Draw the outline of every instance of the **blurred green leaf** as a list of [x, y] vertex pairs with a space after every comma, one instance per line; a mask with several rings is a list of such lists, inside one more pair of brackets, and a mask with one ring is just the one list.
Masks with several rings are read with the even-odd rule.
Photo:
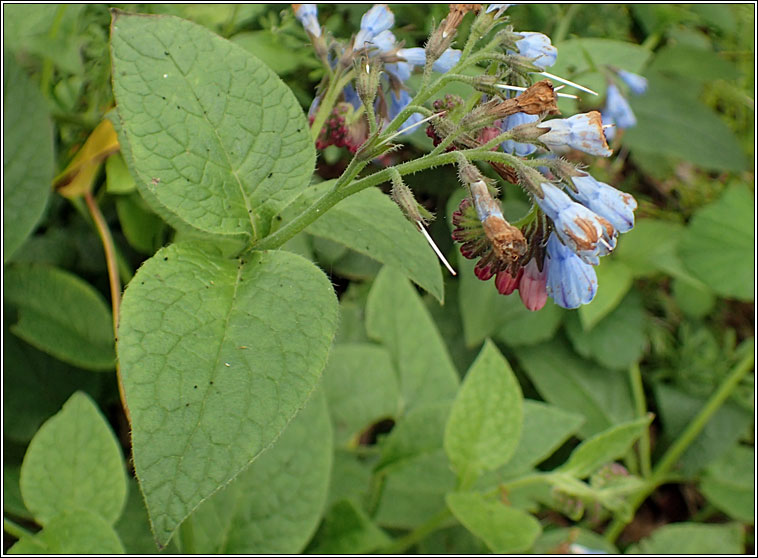
[[130, 245], [140, 253], [151, 255], [163, 244], [168, 227], [165, 222], [150, 209], [137, 192], [127, 195], [119, 196], [116, 200], [116, 209], [122, 229]]
[[97, 514], [87, 510], [77, 510], [55, 516], [43, 529], [31, 537], [24, 537], [11, 547], [8, 552], [12, 554], [54, 554], [85, 555], [124, 554], [124, 548], [117, 534], [110, 524]]
[[452, 471], [444, 450], [440, 448], [434, 451], [419, 454], [411, 458], [402, 460], [392, 467], [384, 482], [382, 493], [374, 518], [379, 525], [390, 528], [412, 529], [422, 524], [438, 513], [445, 505], [445, 494], [456, 488], [456, 476]]
[[705, 82], [718, 79], [733, 80], [740, 76], [736, 67], [730, 61], [710, 50], [705, 50], [685, 45], [670, 45], [658, 50], [648, 70], [659, 72], [663, 74], [671, 74], [686, 77], [694, 82], [701, 81]]
[[701, 318], [707, 316], [713, 309], [717, 299], [713, 291], [704, 285], [700, 285], [677, 278], [672, 281], [672, 293], [677, 304], [682, 311], [688, 316], [695, 318]]
[[109, 194], [128, 194], [136, 190], [136, 183], [130, 173], [121, 153], [115, 153], [106, 159], [105, 165], [106, 175], [106, 189]]
[[578, 313], [583, 330], [590, 330], [618, 306], [632, 285], [633, 273], [621, 260], [609, 258], [604, 258], [596, 269], [598, 284], [597, 294], [591, 303], [580, 307]]
[[[440, 301], [444, 300], [442, 273], [434, 253], [417, 229], [405, 218], [397, 205], [388, 197], [375, 188], [369, 188], [343, 200], [305, 229], [308, 233], [342, 244], [373, 259], [396, 268]], [[330, 181], [311, 186], [296, 200], [285, 209], [281, 216], [284, 222], [296, 216], [335, 185]]]
[[572, 435], [578, 430], [584, 421], [583, 417], [575, 413], [568, 412], [556, 406], [539, 401], [525, 399], [523, 409], [524, 413], [523, 426], [520, 440], [512, 458], [498, 472], [505, 476], [514, 476], [518, 473], [525, 472], [551, 455]]
[[86, 369], [99, 370], [112, 370], [115, 363], [113, 325], [110, 311], [101, 294], [88, 283], [65, 271], [50, 267], [34, 265], [15, 265], [6, 268], [4, 280], [6, 301], [13, 303], [18, 309], [20, 321], [11, 327], [11, 331], [28, 343], [64, 361]]
[[[684, 475], [693, 476], [731, 450], [749, 429], [752, 423], [752, 414], [732, 401], [727, 401], [713, 416], [682, 456], [678, 470]], [[694, 397], [674, 387], [664, 384], [657, 384], [653, 388], [663, 427], [664, 440], [670, 443], [679, 435], [694, 418], [706, 402], [707, 397]]]
[[679, 252], [685, 265], [697, 278], [701, 280], [719, 295], [748, 301], [753, 300], [755, 284], [755, 247], [754, 238], [755, 216], [755, 197], [745, 185], [735, 184], [725, 190], [717, 201], [702, 208], [694, 215], [679, 247]]
[[475, 493], [449, 493], [446, 498], [448, 506], [458, 520], [470, 531], [485, 542], [491, 551], [496, 554], [514, 553], [523, 552], [530, 548], [541, 532], [540, 523], [532, 516], [521, 510], [507, 506], [496, 500], [487, 499], [483, 495]]
[[573, 450], [568, 460], [555, 470], [570, 474], [578, 478], [584, 478], [588, 476], [602, 465], [625, 455], [632, 445], [642, 434], [649, 425], [653, 417], [649, 416], [624, 423], [618, 424], [585, 440]]
[[44, 421], [57, 412], [68, 398], [79, 389], [95, 394], [100, 384], [100, 376], [86, 371], [75, 369], [35, 349], [14, 336], [6, 333], [3, 340], [4, 350], [3, 358], [4, 418], [4, 435], [10, 439], [21, 442], [29, 442]]
[[382, 347], [370, 344], [336, 344], [330, 354], [324, 373], [323, 381], [335, 434], [334, 438], [335, 444], [341, 446], [356, 442], [355, 437], [372, 424], [381, 419], [397, 417], [400, 404], [400, 395], [397, 375], [393, 367], [389, 353]]
[[399, 375], [403, 411], [424, 403], [436, 402], [455, 397], [459, 382], [458, 375], [432, 319], [414, 288], [400, 272], [392, 268], [385, 266], [377, 277], [369, 295], [366, 310], [366, 327], [370, 337], [383, 343], [392, 356], [394, 365]]
[[636, 291], [630, 291], [616, 308], [589, 331], [583, 330], [579, 317], [575, 315], [568, 317], [566, 324], [566, 331], [576, 351], [585, 358], [592, 358], [602, 365], [613, 369], [624, 369], [642, 357], [647, 341], [645, 334], [646, 317], [640, 294]]
[[[46, 104], [36, 85], [31, 82], [17, 63], [12, 53], [5, 51], [3, 58], [4, 63], [3, 74], [3, 105], [4, 109], [3, 128], [4, 147], [3, 160], [3, 261], [7, 262], [34, 230], [44, 213], [50, 193], [54, 169], [53, 127]], [[4, 17], [24, 7], [19, 5], [10, 5], [4, 8]], [[8, 20], [4, 20], [4, 27], [8, 26]]]
[[746, 169], [747, 161], [732, 131], [713, 111], [683, 91], [682, 84], [655, 72], [647, 72], [649, 86], [645, 95], [629, 97], [629, 101], [638, 121], [636, 126], [625, 131], [624, 144], [633, 150], [652, 151], [681, 158], [707, 169], [738, 171]]
[[110, 524], [114, 524], [122, 512], [127, 496], [126, 472], [120, 446], [108, 423], [92, 400], [82, 392], [76, 392], [64, 405], [62, 410], [42, 425], [30, 443], [21, 468], [21, 490], [26, 507], [30, 510], [39, 524], [47, 526], [60, 514], [83, 510], [97, 514]]
[[579, 430], [579, 435], [585, 438], [602, 431], [618, 423], [634, 419], [635, 415], [629, 385], [625, 374], [603, 368], [589, 361], [583, 359], [571, 351], [567, 343], [561, 340], [554, 341], [533, 347], [521, 347], [516, 350], [516, 355], [528, 376], [545, 400], [565, 410], [585, 417], [586, 421]]
[[700, 484], [700, 490], [710, 503], [733, 518], [748, 524], [753, 524], [755, 517], [755, 449], [741, 445], [737, 445], [731, 451], [709, 465], [704, 472]]
[[343, 500], [335, 504], [327, 513], [308, 550], [308, 554], [360, 554], [369, 553], [392, 542], [390, 537], [372, 522], [363, 510], [355, 506], [352, 502]]
[[28, 520], [33, 522], [33, 515], [24, 504], [20, 489], [20, 465], [13, 465], [3, 462], [3, 508], [4, 514]]
[[493, 470], [505, 464], [512, 456], [519, 442], [523, 421], [523, 398], [519, 384], [508, 363], [491, 341], [487, 341], [479, 355], [468, 371], [453, 404], [445, 430], [444, 448], [460, 479], [465, 480], [474, 479], [483, 472]]
[[287, 74], [301, 66], [314, 67], [316, 63], [309, 49], [298, 48], [280, 34], [273, 33], [269, 30], [261, 30], [259, 31], [247, 31], [236, 34], [231, 38], [232, 42], [237, 44], [256, 56], [280, 76]]
[[707, 555], [712, 554], [741, 554], [745, 551], [744, 546], [744, 533], [742, 527], [737, 524], [714, 525], [684, 522], [665, 525], [654, 531], [650, 536], [631, 546], [626, 550], [626, 554], [650, 554], [655, 555], [676, 554], [680, 555], [685, 554]]

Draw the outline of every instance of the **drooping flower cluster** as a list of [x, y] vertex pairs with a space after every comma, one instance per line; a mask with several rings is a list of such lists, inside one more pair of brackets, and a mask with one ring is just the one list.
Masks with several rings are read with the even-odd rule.
[[[356, 35], [348, 42], [337, 41], [318, 25], [316, 5], [295, 5], [295, 12], [328, 70], [309, 112], [312, 127], [318, 125], [317, 148], [335, 145], [347, 147], [365, 162], [380, 155], [379, 147], [422, 121], [430, 120], [426, 130], [438, 151], [455, 151], [461, 180], [468, 192], [453, 216], [453, 238], [466, 258], [477, 260], [473, 273], [484, 282], [493, 279], [498, 292], [507, 295], [517, 290], [525, 306], [533, 311], [544, 307], [549, 296], [563, 308], [576, 308], [593, 300], [598, 287], [594, 266], [615, 249], [619, 235], [634, 227], [635, 199], [598, 180], [560, 156], [575, 151], [608, 158], [612, 153], [606, 140], [615, 125], [624, 128], [634, 124], [634, 117], [614, 83], [609, 88], [603, 115], [596, 110], [560, 119], [556, 96], [577, 97], [559, 92], [553, 81], [596, 95], [592, 90], [546, 71], [556, 62], [558, 52], [546, 35], [536, 32], [514, 32], [505, 13], [511, 4], [493, 4], [484, 9], [478, 4], [451, 4], [448, 16], [434, 29], [424, 48], [406, 46], [393, 35], [394, 16], [388, 6], [379, 3], [364, 13]], [[488, 153], [481, 147], [501, 153], [487, 158], [494, 171], [506, 181], [521, 186], [534, 202], [531, 211], [514, 225], [505, 220], [496, 189], [467, 158], [467, 152]], [[412, 72], [423, 69], [422, 89], [431, 82], [431, 72], [446, 73], [456, 67], [456, 72], [445, 77], [472, 85], [479, 93], [468, 101], [451, 95], [433, 101], [434, 112], [418, 104], [407, 110], [414, 97], [407, 84]], [[393, 198], [423, 234], [427, 219], [397, 171], [393, 177]], [[467, 12], [476, 13], [467, 47], [460, 51], [452, 47], [458, 26]], [[616, 69], [612, 70], [635, 94], [645, 90], [644, 78]], [[488, 71], [472, 76], [462, 69], [485, 63]], [[490, 42], [479, 52], [470, 49], [486, 36]], [[385, 138], [380, 134], [392, 122]], [[437, 248], [432, 244], [443, 262], [449, 266]]]
[[[332, 70], [347, 70], [362, 56], [366, 65], [377, 65], [384, 70], [379, 86], [372, 93], [371, 104], [381, 127], [385, 126], [407, 107], [412, 98], [406, 84], [415, 69], [426, 65], [426, 50], [417, 46], [407, 48], [397, 40], [391, 29], [394, 24], [394, 14], [386, 4], [373, 5], [362, 17], [359, 30], [349, 42], [340, 42], [324, 33], [317, 21], [317, 8], [315, 4], [293, 4], [295, 15], [307, 32], [318, 52], [323, 51]], [[321, 150], [330, 145], [344, 146], [354, 153], [367, 138], [368, 129], [363, 111], [365, 102], [352, 84], [347, 83], [343, 88], [335, 105], [320, 131], [316, 147]], [[449, 47], [434, 60], [431, 67], [434, 72], [447, 73], [460, 60], [461, 51]], [[323, 93], [316, 96], [309, 111], [309, 117], [312, 125], [323, 97]], [[402, 129], [408, 129], [423, 119], [423, 115], [413, 112], [402, 125]]]

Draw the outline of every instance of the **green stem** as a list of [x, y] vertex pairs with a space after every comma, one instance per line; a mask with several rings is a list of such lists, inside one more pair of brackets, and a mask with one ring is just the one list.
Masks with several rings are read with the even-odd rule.
[[315, 143], [325, 123], [335, 104], [337, 98], [343, 89], [353, 77], [354, 71], [350, 70], [343, 76], [337, 75], [331, 80], [326, 92], [321, 100], [313, 122], [311, 126], [311, 133], [312, 141]]
[[[737, 387], [745, 375], [752, 369], [754, 362], [754, 356], [752, 353], [745, 356], [735, 367], [700, 411], [666, 452], [653, 470], [649, 480], [634, 497], [630, 503], [632, 510], [636, 511], [640, 504], [660, 485], [668, 480], [670, 471], [688, 448], [701, 432], [708, 422]], [[617, 516], [609, 527], [605, 534], [605, 538], [611, 542], [615, 541], [628, 522], [621, 519]]]
[[581, 5], [582, 4], [571, 4], [564, 15], [562, 15], [556, 30], [552, 35], [553, 44], [557, 44], [563, 41], [567, 35], [571, 22]]
[[386, 554], [398, 554], [402, 553], [425, 538], [430, 534], [440, 528], [443, 522], [452, 516], [451, 512], [445, 508], [406, 535], [396, 539], [391, 543], [385, 547], [380, 549], [377, 553]]
[[19, 540], [23, 538], [30, 538], [34, 536], [34, 534], [23, 527], [12, 521], [4, 517], [4, 531]]
[[[641, 418], [647, 416], [647, 408], [639, 363], [634, 363], [629, 370], [629, 375], [633, 398], [637, 417]], [[639, 459], [642, 477], [646, 479], [650, 477], [651, 473], [650, 439], [649, 428], [646, 428], [643, 433], [638, 443]]]
[[[40, 88], [43, 94], [47, 98], [51, 97], [49, 89], [53, 71], [53, 62], [51, 58], [45, 55], [41, 72], [40, 84]], [[53, 39], [56, 37], [67, 7], [65, 4], [59, 6], [56, 12], [55, 18], [48, 33], [48, 38]]]

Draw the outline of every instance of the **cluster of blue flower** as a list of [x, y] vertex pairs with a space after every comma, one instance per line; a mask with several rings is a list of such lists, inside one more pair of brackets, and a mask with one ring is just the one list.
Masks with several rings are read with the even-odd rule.
[[[531, 310], [541, 309], [549, 296], [563, 308], [575, 308], [592, 301], [598, 288], [594, 266], [615, 248], [618, 235], [633, 228], [636, 203], [633, 197], [599, 181], [557, 156], [573, 149], [593, 155], [607, 157], [613, 154], [606, 141], [614, 126], [625, 128], [635, 125], [634, 115], [614, 84], [610, 84], [603, 114], [594, 111], [565, 118], [543, 119], [558, 110], [535, 109], [522, 112], [509, 111], [506, 116], [472, 131], [466, 143], [449, 142], [449, 150], [470, 147], [470, 137], [487, 138], [479, 141], [480, 145], [507, 131], [509, 138], [500, 145], [503, 151], [523, 158], [533, 154], [543, 158], [545, 166], [537, 168], [513, 162], [518, 182], [532, 197], [536, 207], [520, 230], [506, 222], [483, 177], [474, 170], [466, 184], [470, 195], [454, 214], [454, 239], [462, 243], [461, 252], [468, 258], [480, 258], [474, 270], [480, 279], [487, 280], [496, 275], [495, 285], [500, 293], [509, 294], [518, 289], [525, 306]], [[375, 5], [363, 15], [358, 33], [337, 58], [344, 59], [345, 52], [359, 52], [382, 63], [390, 96], [389, 103], [376, 101], [376, 108], [387, 107], [382, 116], [385, 126], [412, 101], [405, 84], [415, 67], [426, 67], [426, 49], [399, 45], [390, 29], [394, 24], [394, 15], [386, 5]], [[556, 62], [557, 50], [545, 34], [534, 32], [513, 33], [509, 28], [504, 32], [506, 50], [497, 60], [502, 64], [511, 64], [522, 85], [529, 85], [529, 74], [539, 74], [586, 91], [590, 90], [544, 71]], [[322, 37], [315, 4], [295, 5], [295, 14], [315, 42]], [[447, 72], [459, 63], [462, 52], [448, 47], [433, 63], [433, 71]], [[643, 77], [620, 70], [613, 70], [634, 94], [643, 92], [647, 84]], [[341, 97], [357, 110], [361, 100], [352, 85], [345, 85]], [[484, 12], [499, 20], [511, 4], [490, 4]], [[503, 89], [521, 91], [522, 101], [531, 89], [507, 84], [495, 84]], [[417, 112], [404, 123], [405, 127], [419, 122], [424, 117]], [[440, 140], [439, 118], [429, 134]], [[322, 98], [318, 95], [311, 109], [311, 117]], [[548, 83], [553, 105], [555, 95]], [[486, 98], [478, 105], [484, 108]]]

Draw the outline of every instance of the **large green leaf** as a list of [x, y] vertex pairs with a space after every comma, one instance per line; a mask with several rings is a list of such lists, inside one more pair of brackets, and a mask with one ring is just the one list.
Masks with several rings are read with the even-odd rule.
[[556, 340], [552, 342], [533, 347], [522, 347], [516, 350], [517, 357], [532, 382], [545, 400], [565, 410], [585, 416], [586, 421], [579, 430], [580, 437], [587, 437], [604, 430], [617, 423], [635, 418], [634, 408], [628, 382], [625, 374], [605, 369], [581, 358], [571, 351], [565, 342]]
[[226, 259], [186, 244], [165, 247], [141, 267], [124, 294], [120, 321], [118, 351], [126, 396], [131, 414], [134, 463], [158, 542], [165, 544], [181, 521], [204, 499], [227, 483], [274, 441], [305, 402], [319, 380], [336, 326], [337, 303], [330, 281], [312, 263], [290, 252], [276, 251], [250, 254], [246, 259]]
[[332, 434], [326, 402], [323, 392], [319, 390], [289, 425], [276, 443], [232, 482], [201, 505], [188, 519], [197, 553], [206, 554], [291, 554], [301, 552], [318, 525], [326, 502], [332, 458]]
[[52, 415], [59, 411], [64, 402], [79, 388], [95, 394], [102, 376], [86, 371], [75, 369], [37, 350], [10, 334], [5, 330], [3, 340], [4, 436], [17, 442], [27, 442], [32, 439], [41, 424]]
[[379, 346], [365, 343], [337, 344], [331, 352], [324, 374], [324, 384], [330, 412], [335, 430], [335, 444], [344, 445], [354, 440], [357, 435], [378, 420], [397, 417], [400, 397], [397, 376], [393, 368], [390, 356], [386, 350]]
[[576, 447], [567, 461], [557, 471], [568, 473], [578, 478], [583, 478], [589, 475], [602, 465], [625, 454], [631, 446], [642, 434], [652, 421], [652, 415], [632, 421], [616, 425], [583, 441], [580, 445]]
[[400, 388], [405, 410], [419, 404], [454, 398], [458, 385], [458, 376], [443, 342], [425, 306], [412, 286], [400, 272], [385, 266], [376, 278], [368, 299], [366, 311], [366, 326], [369, 336], [382, 342], [392, 355], [395, 366], [399, 373]]
[[91, 399], [82, 392], [77, 392], [67, 401], [62, 410], [42, 425], [28, 447], [21, 470], [20, 485], [25, 504], [40, 525], [46, 525], [59, 514], [79, 510], [87, 510], [99, 515], [110, 524], [115, 523], [122, 511], [127, 496], [126, 473], [120, 447], [108, 424]]
[[[341, 201], [305, 229], [308, 233], [337, 242], [380, 262], [394, 267], [442, 302], [444, 297], [442, 274], [437, 258], [421, 234], [403, 215], [400, 209], [391, 199], [376, 188], [368, 188]], [[311, 205], [334, 185], [333, 180], [310, 187], [282, 212], [281, 221], [285, 222], [295, 217]]]
[[9, 549], [9, 554], [40, 554], [92, 555], [124, 554], [124, 548], [117, 534], [111, 525], [100, 516], [95, 513], [85, 510], [77, 510], [56, 516], [40, 531], [31, 537], [23, 537]]
[[127, 162], [142, 194], [155, 210], [174, 224], [214, 234], [243, 236], [255, 241], [269, 232], [271, 218], [305, 187], [314, 168], [315, 156], [305, 117], [293, 94], [271, 69], [244, 49], [219, 37], [202, 27], [175, 17], [134, 15], [116, 11], [113, 17], [111, 42], [114, 90], [121, 127], [119, 139]]
[[739, 171], [746, 168], [746, 159], [734, 134], [719, 116], [691, 95], [681, 83], [657, 73], [649, 73], [649, 89], [645, 95], [629, 97], [630, 104], [637, 118], [637, 125], [625, 131], [624, 143], [632, 149], [681, 158], [708, 169]]
[[18, 309], [19, 321], [9, 329], [28, 343], [66, 362], [84, 368], [96, 370], [112, 370], [114, 366], [114, 343], [111, 313], [101, 294], [90, 285], [71, 273], [51, 267], [36, 265], [14, 265], [6, 268], [4, 278], [5, 300], [14, 304]]
[[675, 554], [679, 555], [740, 554], [744, 553], [744, 530], [739, 524], [730, 524], [718, 525], [684, 522], [682, 523], [671, 523], [656, 530], [648, 537], [631, 546], [626, 550], [626, 554], [650, 554], [654, 555]]
[[33, 231], [43, 214], [50, 193], [54, 169], [53, 128], [45, 102], [37, 87], [26, 77], [11, 53], [4, 54], [3, 129], [4, 146], [3, 151], [3, 261], [7, 262]]
[[699, 279], [720, 295], [745, 300], [753, 300], [755, 285], [755, 244], [754, 240], [755, 214], [755, 196], [744, 184], [735, 184], [724, 191], [719, 200], [701, 209], [694, 215], [680, 244], [679, 251], [685, 266]]
[[496, 554], [514, 553], [523, 552], [530, 548], [542, 531], [538, 520], [522, 510], [507, 506], [496, 500], [485, 498], [481, 493], [449, 493], [446, 499], [448, 506], [458, 520], [471, 532], [484, 541], [492, 552]]
[[[588, 331], [584, 330], [578, 315], [572, 315], [567, 319], [566, 331], [576, 351], [585, 358], [592, 358], [602, 365], [614, 369], [624, 369], [641, 358], [647, 341], [645, 334], [646, 315], [642, 303], [641, 297], [637, 291], [630, 291], [613, 311], [601, 320], [595, 327]], [[623, 331], [623, 335], [618, 334]]]
[[548, 457], [572, 435], [577, 431], [584, 421], [583, 417], [575, 413], [567, 412], [557, 406], [534, 400], [525, 399], [523, 403], [523, 425], [521, 437], [518, 445], [512, 457], [503, 468], [497, 470], [504, 476], [511, 476], [526, 471]]
[[453, 467], [461, 479], [475, 478], [483, 472], [493, 470], [507, 462], [513, 454], [520, 440], [523, 420], [523, 398], [518, 382], [509, 365], [491, 341], [487, 341], [480, 354], [467, 373], [451, 410], [445, 432], [444, 447]]

